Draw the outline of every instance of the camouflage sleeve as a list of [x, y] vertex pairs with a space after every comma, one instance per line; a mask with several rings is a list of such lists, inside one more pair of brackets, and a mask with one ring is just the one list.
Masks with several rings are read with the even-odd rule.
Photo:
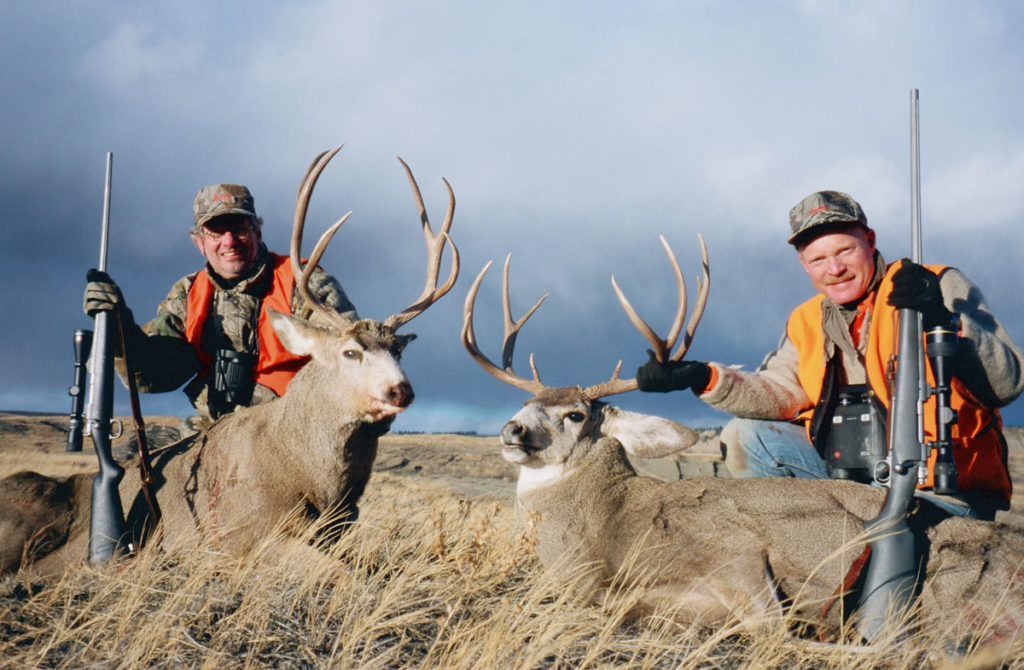
[[714, 387], [699, 396], [704, 401], [716, 408], [744, 418], [779, 420], [789, 420], [794, 418], [802, 411], [814, 405], [800, 384], [797, 374], [800, 353], [784, 333], [777, 349], [768, 354], [756, 372], [749, 372], [715, 363], [708, 363], [716, 369], [718, 380]]
[[[167, 297], [158, 307], [156, 317], [140, 329], [135, 323], [126, 335], [126, 343], [135, 375], [136, 383], [140, 392], [155, 393], [172, 391], [180, 387], [198, 372], [198, 364], [191, 346], [185, 339], [185, 316], [188, 292], [195, 274], [180, 279], [171, 289]], [[117, 358], [114, 363], [118, 373], [124, 380], [126, 373], [123, 359]]]
[[[338, 281], [319, 267], [311, 274], [309, 284], [310, 292], [325, 306], [336, 311], [350, 320], [354, 321], [359, 319], [356, 309], [347, 296], [344, 290]], [[293, 314], [302, 318], [308, 319], [312, 313], [312, 307], [307, 304], [297, 290], [292, 295], [292, 310]]]
[[968, 278], [955, 268], [949, 268], [941, 274], [940, 283], [946, 307], [960, 317], [960, 341], [955, 367], [955, 374], [977, 400], [988, 407], [997, 408], [1007, 405], [1019, 396], [1024, 388], [1024, 358], [1007, 330], [991, 312], [981, 292]]

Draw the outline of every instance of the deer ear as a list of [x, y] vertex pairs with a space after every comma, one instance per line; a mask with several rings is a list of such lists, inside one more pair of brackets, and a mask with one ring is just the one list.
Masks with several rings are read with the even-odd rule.
[[397, 342], [399, 343], [400, 351], [404, 351], [404, 348], [411, 342], [417, 338], [417, 335], [413, 333], [398, 335], [396, 337]]
[[306, 320], [278, 312], [268, 306], [267, 314], [276, 333], [286, 349], [296, 355], [310, 355], [318, 338], [314, 335], [322, 329]]
[[687, 448], [695, 444], [700, 438], [695, 431], [674, 421], [660, 417], [623, 410], [612, 406], [606, 406], [603, 410], [603, 417], [601, 432], [605, 435], [617, 439], [629, 454], [643, 458], [660, 458]]

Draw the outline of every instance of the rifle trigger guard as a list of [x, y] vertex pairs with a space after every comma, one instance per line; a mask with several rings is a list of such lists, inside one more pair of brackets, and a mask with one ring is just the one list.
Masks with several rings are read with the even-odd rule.
[[123, 424], [120, 419], [112, 418], [110, 421], [110, 439], [116, 439], [122, 436], [123, 432]]

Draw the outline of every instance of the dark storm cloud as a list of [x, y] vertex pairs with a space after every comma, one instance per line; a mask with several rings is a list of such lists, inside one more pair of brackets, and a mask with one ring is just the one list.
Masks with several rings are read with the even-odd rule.
[[[139, 321], [148, 320], [173, 281], [202, 264], [186, 237], [195, 189], [219, 181], [243, 182], [253, 189], [271, 249], [286, 250], [296, 186], [313, 155], [343, 140], [349, 143], [324, 174], [312, 203], [307, 235], [314, 236], [349, 209], [355, 212], [324, 258], [364, 315], [381, 318], [409, 304], [423, 286], [423, 250], [413, 203], [396, 153], [412, 166], [437, 225], [447, 201], [440, 177], [448, 177], [458, 198], [454, 236], [463, 254], [464, 273], [453, 293], [407, 327], [420, 336], [403, 357], [418, 398], [395, 428], [494, 431], [525, 398], [486, 375], [467, 357], [458, 340], [465, 290], [484, 263], [512, 253], [512, 300], [519, 313], [545, 292], [552, 295], [519, 337], [517, 364], [522, 371], [533, 351], [548, 384], [589, 384], [606, 378], [621, 357], [627, 374], [645, 359], [646, 344], [623, 316], [608, 282], [613, 273], [638, 309], [657, 328], [666, 329], [673, 301], [670, 273], [656, 236], [666, 234], [693, 286], [698, 270], [697, 232], [709, 242], [713, 277], [711, 301], [690, 356], [755, 367], [778, 340], [787, 312], [811, 290], [785, 240], [787, 209], [810, 191], [826, 188], [846, 189], [861, 201], [890, 259], [908, 253], [908, 90], [921, 88], [926, 260], [959, 265], [978, 283], [1012, 333], [1024, 338], [1024, 318], [1019, 311], [1022, 201], [1014, 195], [1024, 181], [1024, 142], [1020, 128], [1021, 11], [1003, 6], [941, 7], [924, 2], [843, 5], [826, 2], [758, 3], [662, 3], [628, 8], [605, 2], [579, 8], [533, 4], [249, 3], [244, 13], [193, 2], [105, 10], [45, 3], [9, 6], [0, 33], [4, 162], [0, 188], [8, 285], [0, 298], [4, 317], [0, 408], [67, 411], [73, 330], [91, 325], [80, 309], [84, 274], [98, 260], [104, 155], [112, 150], [115, 164], [110, 265]], [[660, 397], [632, 393], [616, 402], [701, 425], [724, 419], [686, 393]], [[494, 358], [500, 345], [499, 266], [480, 290], [477, 324], [481, 345]], [[144, 398], [147, 413], [184, 413], [188, 410], [180, 392]], [[1018, 402], [1005, 412], [1011, 423], [1024, 421]]]

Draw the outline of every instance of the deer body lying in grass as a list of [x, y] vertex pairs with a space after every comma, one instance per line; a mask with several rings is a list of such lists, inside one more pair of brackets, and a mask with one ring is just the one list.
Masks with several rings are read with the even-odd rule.
[[[448, 183], [449, 205], [442, 229], [436, 234], [431, 230], [416, 181], [403, 161], [420, 213], [428, 254], [426, 287], [412, 306], [382, 322], [368, 319], [351, 322], [317, 301], [308, 288], [308, 279], [334, 234], [349, 216], [343, 217], [322, 236], [304, 268], [300, 259], [301, 238], [309, 200], [317, 178], [341, 146], [316, 158], [299, 188], [291, 247], [297, 289], [316, 310], [312, 321], [274, 312], [270, 314], [276, 332], [287, 350], [312, 358], [293, 378], [285, 395], [270, 402], [231, 412], [204, 432], [154, 455], [152, 487], [160, 510], [163, 541], [175, 542], [202, 534], [213, 547], [237, 552], [257, 543], [297, 510], [310, 520], [329, 514], [331, 522], [321, 529], [327, 540], [359, 515], [357, 503], [370, 477], [379, 436], [387, 432], [395, 416], [409, 406], [415, 394], [399, 363], [403, 349], [416, 335], [395, 332], [449, 291], [458, 277], [459, 255], [448, 234], [454, 214], [454, 196]], [[91, 475], [79, 475], [62, 482], [31, 473], [18, 473], [0, 482], [0, 572], [17, 568], [24, 558], [34, 562], [38, 572], [54, 572], [87, 558]], [[130, 468], [119, 487], [129, 528], [136, 543], [148, 531], [149, 510], [140, 492], [140, 471]], [[439, 288], [438, 275], [445, 245], [452, 248], [451, 274]]]
[[[502, 456], [521, 467], [515, 499], [527, 523], [535, 528], [538, 555], [544, 565], [576, 572], [585, 593], [613, 609], [622, 605], [634, 617], [659, 612], [684, 623], [716, 626], [737, 621], [750, 628], [781, 621], [809, 623], [823, 636], [835, 635], [856, 602], [857, 572], [851, 568], [864, 549], [864, 521], [877, 517], [885, 496], [883, 489], [841, 480], [697, 478], [666, 482], [638, 475], [626, 455], [657, 459], [696, 443], [697, 433], [671, 420], [616, 409], [600, 398], [636, 389], [636, 381], [619, 379], [617, 368], [609, 381], [586, 388], [544, 386], [531, 356], [532, 379], [517, 376], [511, 364], [516, 334], [544, 298], [516, 322], [509, 311], [508, 260], [503, 278], [505, 333], [502, 367], [492, 363], [478, 348], [472, 320], [475, 298], [487, 267], [478, 276], [466, 298], [462, 341], [473, 358], [492, 375], [533, 395], [502, 429]], [[999, 523], [947, 517], [923, 502], [910, 520], [921, 556], [920, 611], [940, 635], [1005, 640], [1024, 634], [1024, 530]], [[634, 324], [646, 337], [661, 361], [668, 355], [682, 330], [686, 289], [672, 251], [665, 245], [679, 281], [680, 305], [668, 339], [662, 341], [639, 317], [615, 285], [619, 298]], [[680, 360], [690, 344], [707, 296], [708, 278], [706, 249], [699, 303], [674, 360]]]

